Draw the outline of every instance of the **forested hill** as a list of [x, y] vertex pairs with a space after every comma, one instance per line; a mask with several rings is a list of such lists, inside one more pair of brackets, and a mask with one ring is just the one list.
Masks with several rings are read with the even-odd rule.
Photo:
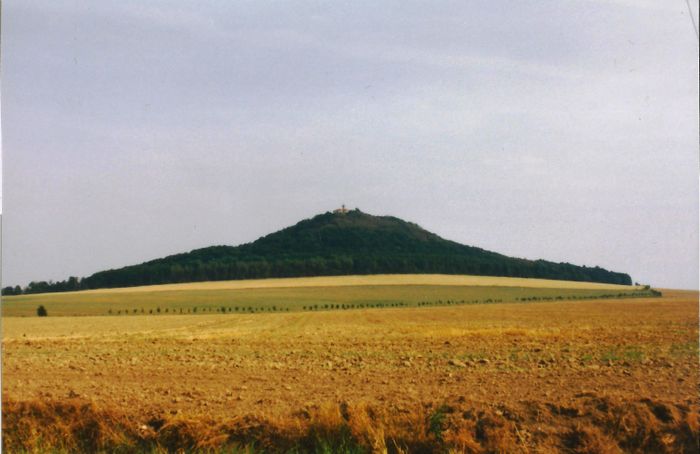
[[592, 268], [563, 263], [513, 258], [496, 253], [446, 240], [412, 223], [390, 216], [372, 216], [356, 209], [343, 213], [329, 213], [321, 214], [247, 244], [236, 246], [214, 246], [200, 249], [114, 270], [102, 271], [82, 279], [73, 278], [57, 283], [33, 283], [24, 290], [28, 293], [145, 285], [184, 282], [277, 277], [368, 274], [433, 273], [525, 277], [624, 284], [631, 284], [630, 276], [596, 267]]

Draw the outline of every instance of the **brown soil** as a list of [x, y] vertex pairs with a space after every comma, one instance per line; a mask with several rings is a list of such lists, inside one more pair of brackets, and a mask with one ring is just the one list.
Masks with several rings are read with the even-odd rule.
[[[38, 434], [16, 424], [63, 414], [66, 420], [81, 409], [101, 421], [109, 414], [113, 425], [169, 447], [163, 430], [178, 421], [204, 425], [218, 435], [200, 448], [238, 439], [243, 443], [257, 442], [281, 449], [303, 441], [313, 424], [349, 425], [362, 446], [414, 451], [429, 450], [438, 442], [465, 451], [531, 450], [583, 452], [645, 451], [676, 452], [697, 446], [698, 427], [698, 292], [666, 291], [663, 298], [517, 304], [275, 314], [190, 316], [111, 318], [4, 319], [3, 411], [5, 447], [35, 448]], [[246, 433], [250, 425], [264, 429]], [[362, 429], [352, 426], [362, 419]]]

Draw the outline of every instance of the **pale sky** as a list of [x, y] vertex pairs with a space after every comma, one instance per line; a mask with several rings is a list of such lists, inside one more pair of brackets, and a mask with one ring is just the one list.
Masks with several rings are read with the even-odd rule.
[[577, 0], [413, 2], [409, 1], [298, 2], [52, 1], [8, 0], [2, 1], [3, 285], [25, 285], [32, 280], [59, 280], [216, 244], [238, 245], [345, 203], [372, 214], [398, 216], [452, 240], [519, 257], [564, 261], [630, 273], [634, 280], [660, 287], [698, 288], [698, 42], [684, 0]]

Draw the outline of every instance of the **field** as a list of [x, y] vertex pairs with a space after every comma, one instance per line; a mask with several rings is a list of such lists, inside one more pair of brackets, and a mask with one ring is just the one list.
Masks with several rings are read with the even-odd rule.
[[198, 314], [216, 312], [269, 312], [329, 309], [331, 305], [340, 305], [340, 309], [383, 307], [400, 304], [406, 306], [456, 304], [478, 304], [498, 302], [513, 302], [533, 298], [541, 300], [650, 295], [648, 291], [638, 287], [580, 282], [495, 277], [440, 275], [375, 275], [367, 276], [321, 277], [208, 282], [57, 293], [35, 294], [7, 297], [3, 301], [3, 316], [35, 316], [38, 305], [44, 305], [50, 315], [85, 315]]
[[[269, 452], [697, 452], [699, 428], [698, 375], [698, 292], [664, 290], [662, 297], [610, 297], [618, 288], [568, 288], [559, 284], [485, 281], [485, 286], [435, 278], [420, 285], [385, 281], [368, 282], [359, 278], [349, 286], [316, 281], [320, 285], [272, 286], [261, 282], [243, 287], [205, 288], [225, 283], [195, 284], [181, 288], [111, 290], [7, 298], [3, 303], [3, 444], [9, 452], [28, 451], [188, 451]], [[195, 300], [202, 307], [218, 296], [211, 305], [276, 305], [291, 311], [240, 312], [154, 315], [105, 315], [107, 307], [190, 307]], [[355, 304], [354, 310], [302, 310], [311, 304]], [[31, 317], [38, 303], [47, 306], [49, 318]], [[440, 300], [444, 304], [418, 307], [419, 302]], [[52, 317], [71, 313], [104, 315]]]

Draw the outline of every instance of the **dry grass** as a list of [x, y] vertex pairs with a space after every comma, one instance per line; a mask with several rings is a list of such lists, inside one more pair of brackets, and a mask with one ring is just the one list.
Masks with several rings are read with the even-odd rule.
[[[9, 452], [44, 452], [48, 449], [64, 452], [232, 452], [387, 453], [458, 452], [463, 453], [569, 452], [581, 454], [635, 452], [673, 453], [696, 453], [700, 435], [697, 404], [689, 406], [643, 400], [632, 402], [586, 397], [575, 402], [581, 415], [566, 414], [550, 411], [532, 418], [534, 404], [525, 403], [513, 408], [469, 407], [459, 403], [437, 407], [417, 406], [406, 412], [394, 413], [364, 405], [328, 404], [298, 412], [293, 416], [285, 418], [246, 417], [222, 418], [168, 416], [161, 418], [138, 418], [90, 404], [69, 401], [48, 403], [39, 401], [17, 402], [7, 399], [3, 403], [3, 447]], [[677, 416], [672, 418], [661, 417], [647, 410], [655, 405], [670, 409]], [[546, 430], [542, 428], [567, 428], [562, 430]]]

